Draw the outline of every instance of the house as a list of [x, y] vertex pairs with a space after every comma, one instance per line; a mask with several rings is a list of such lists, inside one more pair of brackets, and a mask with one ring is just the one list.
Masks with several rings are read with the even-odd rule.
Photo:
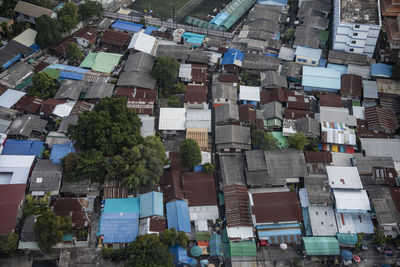
[[73, 100], [75, 101], [79, 99], [82, 92], [87, 90], [88, 86], [89, 88], [89, 83], [84, 81], [69, 80], [67, 79], [62, 81], [61, 85], [54, 97], [54, 99]]
[[195, 84], [199, 84], [204, 85], [207, 83], [208, 79], [208, 75], [207, 68], [208, 70], [208, 65], [204, 64], [180, 64], [179, 72], [178, 76], [181, 80], [181, 81]]
[[128, 49], [130, 49], [148, 54], [155, 56], [156, 54], [157, 49], [158, 45], [158, 41], [156, 38], [149, 35], [143, 32], [136, 32], [133, 36], [128, 46]]
[[49, 159], [52, 160], [53, 163], [60, 164], [62, 159], [70, 153], [74, 153], [76, 152], [72, 142], [67, 142], [69, 143], [59, 144], [54, 144], [52, 147]]
[[[15, 184], [26, 184], [35, 156], [19, 155], [0, 155], [0, 172], [7, 174], [0, 178], [0, 185]], [[25, 192], [25, 186], [24, 189]]]
[[285, 103], [286, 101], [286, 107], [289, 109], [308, 110], [312, 109], [312, 101], [313, 99], [308, 96], [303, 92], [293, 91], [290, 91], [286, 92], [286, 98]]
[[111, 26], [111, 28], [117, 30], [126, 32], [131, 33], [136, 33], [140, 31], [143, 27], [143, 25], [121, 20], [116, 20]]
[[226, 226], [227, 236], [229, 240], [236, 241], [253, 239], [254, 237], [253, 231], [252, 216], [250, 208], [250, 201], [248, 191], [246, 185], [228, 185], [223, 187], [223, 191], [224, 195], [225, 203]]
[[386, 175], [381, 173], [390, 173], [390, 170], [394, 170], [394, 160], [390, 157], [382, 157], [364, 156], [361, 154], [356, 153], [354, 156], [354, 162], [358, 170], [361, 179], [364, 186], [373, 185], [382, 185], [387, 184], [385, 180]]
[[356, 117], [352, 115], [349, 114], [349, 110], [346, 108], [325, 107], [324, 107], [320, 107], [320, 114], [319, 116], [320, 122], [326, 121], [324, 122], [329, 122], [344, 123], [350, 127], [354, 127], [357, 126]]
[[79, 32], [75, 34], [74, 38], [75, 38], [77, 43], [83, 47], [87, 47], [91, 45], [94, 45], [96, 42], [99, 32], [96, 28], [89, 26], [86, 27], [78, 31]]
[[156, 53], [156, 57], [168, 56], [179, 61], [186, 61], [188, 58], [189, 51], [189, 47], [185, 45], [172, 45], [159, 43]]
[[97, 101], [98, 100], [103, 99], [101, 98], [111, 97], [113, 93], [115, 85], [108, 83], [91, 83], [87, 90], [85, 94], [84, 99]]
[[243, 59], [245, 55], [244, 53], [237, 49], [232, 48], [227, 50], [224, 54], [222, 58], [221, 64], [225, 70], [232, 72], [238, 72], [243, 63]]
[[122, 182], [119, 180], [105, 180], [104, 182], [103, 199], [107, 199], [109, 198], [113, 199], [122, 198], [127, 198], [128, 196], [128, 189], [122, 186]]
[[32, 155], [41, 158], [43, 153], [45, 149], [44, 144], [44, 142], [32, 140], [21, 140], [7, 139], [3, 146], [2, 155]]
[[295, 193], [290, 191], [288, 192], [258, 193], [250, 193], [250, 199], [253, 223], [257, 231], [259, 238], [265, 240], [270, 244], [278, 244], [285, 243], [289, 244], [294, 243], [299, 243], [301, 235], [300, 223], [302, 219], [300, 204]]
[[33, 137], [39, 139], [43, 136], [45, 129], [47, 125], [47, 121], [39, 118], [41, 117], [34, 115], [26, 114], [16, 118], [12, 123], [7, 131], [7, 135], [11, 138], [22, 139], [28, 139]]
[[247, 69], [248, 71], [257, 73], [261, 71], [271, 70], [275, 70], [276, 71], [279, 69], [280, 59], [262, 54], [254, 54], [246, 53], [243, 59], [242, 69]]
[[122, 55], [114, 53], [98, 52], [89, 52], [89, 53], [82, 62], [81, 61], [80, 67], [85, 68], [91, 69], [91, 70], [108, 74], [112, 72], [119, 63], [122, 56]]
[[128, 46], [131, 39], [131, 35], [127, 33], [114, 30], [110, 29], [106, 29], [103, 33], [103, 35], [101, 38], [101, 46], [109, 51], [124, 51], [127, 47]]
[[239, 105], [239, 117], [240, 123], [243, 127], [244, 126], [256, 125], [256, 111], [252, 105], [249, 104]]
[[23, 184], [0, 184], [0, 208], [7, 216], [1, 216], [0, 221], [0, 235], [4, 236], [10, 233], [10, 232], [14, 232], [17, 222], [18, 218], [22, 215], [20, 211], [23, 204], [25, 194], [26, 184], [22, 183]]
[[257, 105], [260, 101], [260, 91], [262, 90], [261, 87], [253, 86], [246, 86], [242, 85], [241, 87], [240, 85], [239, 100], [243, 102], [243, 104], [247, 104], [248, 103], [257, 106]]
[[237, 185], [244, 185], [246, 184], [245, 180], [244, 171], [245, 170], [244, 161], [243, 155], [239, 154], [224, 154], [219, 156], [219, 160], [221, 172], [223, 186], [239, 184]]
[[173, 200], [175, 201], [167, 202], [166, 205], [166, 211], [167, 215], [168, 229], [174, 228], [178, 231], [181, 231], [187, 233], [191, 233], [190, 219], [189, 214], [189, 209], [188, 204], [186, 201], [182, 200]]
[[89, 227], [91, 223], [91, 214], [93, 210], [94, 201], [87, 198], [57, 198], [54, 202], [52, 209], [56, 216], [67, 216], [71, 217], [72, 227], [76, 229], [81, 229], [85, 227]]
[[340, 72], [334, 69], [319, 67], [303, 66], [303, 72], [302, 85], [305, 91], [311, 91], [336, 92], [340, 89], [341, 81], [341, 77]]
[[187, 128], [186, 131], [186, 139], [192, 139], [196, 140], [198, 144], [201, 151], [207, 151], [209, 148], [209, 133], [207, 128]]
[[336, 189], [336, 188], [341, 189], [362, 189], [363, 187], [357, 168], [358, 167], [348, 167], [330, 166], [326, 166], [326, 169], [328, 177], [329, 184], [331, 188]]
[[16, 41], [12, 40], [11, 41], [10, 40], [6, 46], [1, 48], [0, 51], [0, 66], [6, 69], [23, 57], [26, 57], [34, 52], [34, 49], [26, 46]]
[[102, 243], [108, 246], [114, 245], [119, 246], [118, 244], [123, 244], [133, 242], [138, 235], [139, 226], [140, 199], [136, 197], [137, 198], [130, 198], [108, 199], [105, 200], [104, 207], [100, 219], [100, 228], [98, 234], [101, 238]]
[[45, 15], [49, 16], [51, 18], [55, 19], [57, 16], [56, 12], [53, 11], [49, 9], [42, 7], [26, 2], [22, 1], [18, 1], [17, 5], [15, 6], [14, 10], [17, 15], [17, 21], [28, 22], [32, 24], [36, 24], [36, 21], [40, 16]]
[[362, 105], [366, 107], [370, 106], [374, 106], [376, 105], [376, 101], [378, 98], [378, 89], [376, 81], [368, 81], [364, 80], [362, 81], [363, 93], [363, 100]]
[[23, 96], [14, 106], [15, 109], [22, 113], [37, 114], [39, 111], [42, 105], [43, 101], [42, 99], [35, 97], [33, 97]]
[[130, 88], [118, 87], [114, 92], [114, 97], [127, 97], [127, 106], [129, 110], [134, 110], [138, 114], [144, 114], [149, 115], [153, 114], [154, 105], [157, 99], [158, 95], [157, 90]]
[[400, 160], [400, 155], [399, 151], [400, 147], [400, 140], [396, 139], [373, 138], [360, 138], [362, 148], [365, 152], [366, 157], [367, 156], [382, 157], [392, 157], [395, 162], [399, 162]]
[[152, 234], [157, 233], [155, 234], [160, 234], [166, 230], [167, 222], [166, 223], [166, 218], [163, 216], [152, 216], [148, 217], [139, 219], [139, 236], [143, 235]]
[[185, 104], [186, 108], [196, 108], [203, 109], [208, 108], [207, 99], [207, 88], [206, 86], [198, 85], [186, 85], [185, 98]]
[[353, 64], [349, 64], [347, 68], [347, 74], [353, 74], [361, 76], [364, 79], [371, 79], [371, 67], [370, 65], [362, 66]]
[[60, 133], [66, 133], [68, 129], [69, 125], [77, 125], [78, 121], [78, 116], [76, 115], [68, 115], [70, 116], [63, 117], [59, 126], [58, 131]]
[[356, 52], [351, 53], [347, 51], [343, 51], [329, 50], [328, 58], [328, 62], [343, 65], [351, 65], [364, 66], [368, 65], [368, 59], [367, 55], [360, 53], [354, 53]]
[[332, 205], [334, 203], [330, 188], [329, 188], [327, 176], [326, 174], [315, 174], [310, 172], [310, 175], [305, 177], [304, 178], [305, 187], [307, 192], [307, 196], [308, 202], [312, 205], [325, 205], [323, 206]]
[[140, 218], [144, 218], [152, 216], [164, 216], [163, 201], [163, 194], [159, 192], [155, 192], [154, 191], [143, 194], [142, 193], [139, 197], [140, 201]]
[[216, 146], [218, 151], [223, 152], [238, 152], [251, 149], [250, 128], [241, 126], [233, 125], [226, 125], [222, 126], [215, 126], [215, 140]]
[[235, 103], [238, 99], [237, 88], [237, 84], [231, 83], [226, 83], [214, 82], [214, 80], [213, 79], [212, 88], [212, 95], [215, 105], [226, 104], [231, 101]]
[[59, 194], [59, 190], [61, 185], [62, 173], [62, 165], [53, 163], [51, 160], [46, 160], [38, 160], [33, 171], [31, 176], [29, 190], [33, 196], [44, 196], [49, 191], [53, 196]]
[[320, 36], [321, 30], [315, 28], [310, 26], [305, 26], [301, 25], [296, 27], [295, 35], [296, 37], [293, 46], [294, 48], [298, 46], [310, 47], [315, 49], [319, 49], [322, 39]]
[[69, 196], [82, 197], [86, 196], [95, 197], [99, 195], [100, 194], [99, 183], [93, 182], [92, 183], [90, 179], [86, 179], [76, 182], [68, 182], [70, 181], [63, 180], [60, 191], [60, 195], [65, 196]]
[[196, 47], [201, 46], [205, 37], [205, 35], [199, 34], [198, 33], [184, 32], [182, 35], [182, 39], [184, 44], [188, 45], [191, 47]]
[[321, 141], [320, 149], [324, 151], [341, 152], [352, 154], [356, 148], [356, 137], [355, 130], [350, 128], [344, 123], [338, 123], [323, 121], [321, 124]]
[[194, 221], [196, 231], [208, 231], [208, 225], [207, 221], [210, 220], [215, 221], [219, 216], [215, 188], [215, 184], [213, 174], [209, 174], [202, 172], [182, 172], [182, 182], [184, 191], [184, 198], [188, 201], [190, 221]]
[[54, 115], [61, 118], [68, 116], [71, 114], [72, 110], [77, 102], [75, 101], [67, 100], [67, 102], [60, 104], [56, 105], [56, 106], [53, 111], [52, 115]]
[[260, 73], [261, 80], [261, 84], [263, 88], [286, 88], [288, 87], [286, 77], [284, 76], [279, 75], [278, 72], [274, 71], [266, 71]]
[[324, 95], [320, 95], [319, 102], [320, 107], [332, 107], [341, 108], [342, 106], [342, 100], [340, 95], [334, 94], [322, 94]]
[[388, 42], [391, 49], [399, 49], [400, 47], [400, 26], [399, 28], [400, 19], [398, 15], [397, 18], [394, 20], [388, 20], [384, 21], [384, 25], [386, 30], [387, 42]]
[[273, 89], [263, 90], [260, 93], [260, 104], [266, 104], [275, 101], [282, 103], [286, 102], [286, 93], [285, 89], [281, 88], [271, 88]]
[[294, 61], [295, 57], [295, 49], [287, 47], [281, 47], [280, 51], [279, 52], [278, 58], [283, 59], [281, 60], [290, 61], [288, 62]]
[[0, 95], [0, 107], [10, 108], [16, 104], [25, 94], [25, 93], [16, 90], [8, 89], [4, 92], [4, 93]]
[[184, 131], [186, 128], [186, 109], [184, 108], [160, 108], [159, 122], [158, 129], [161, 130], [166, 133], [174, 133], [177, 131]]
[[257, 118], [263, 120], [263, 128], [267, 129], [274, 128], [278, 128], [282, 127], [282, 119], [283, 121], [282, 112], [282, 105], [280, 102], [274, 101], [266, 104], [264, 104], [260, 106], [260, 110], [257, 110]]
[[341, 77], [341, 86], [340, 93], [342, 97], [357, 100], [361, 99], [362, 93], [362, 77], [357, 75], [351, 74], [343, 74]]
[[320, 134], [320, 128], [319, 121], [316, 120], [312, 118], [307, 117], [305, 118], [300, 118], [296, 120], [297, 133], [298, 132], [299, 132], [303, 133], [306, 137], [315, 138], [319, 138]]
[[379, 11], [379, 2], [374, 0], [360, 1], [360, 0], [349, 2], [338, 0], [334, 0], [334, 14], [332, 36], [333, 44], [331, 49], [342, 51], [367, 55], [369, 59], [372, 58], [382, 23]]
[[315, 28], [320, 30], [324, 30], [328, 29], [329, 25], [329, 19], [322, 17], [314, 15], [309, 16], [305, 17], [302, 23], [302, 25]]
[[30, 65], [24, 62], [19, 62], [9, 68], [2, 73], [0, 75], [0, 82], [8, 87], [13, 88], [20, 90], [25, 87], [29, 84], [34, 74], [34, 68]]
[[322, 51], [321, 49], [309, 48], [310, 47], [297, 46], [295, 52], [296, 62], [300, 64], [312, 66], [318, 66], [321, 57]]
[[387, 134], [393, 134], [399, 127], [396, 115], [392, 110], [379, 106], [372, 106], [374, 107], [369, 107], [365, 108], [365, 112], [366, 120], [368, 125], [368, 129], [371, 130], [376, 131], [383, 132]]
[[220, 105], [215, 107], [215, 121], [216, 125], [226, 125], [233, 124], [239, 121], [239, 112], [238, 105], [234, 102], [229, 102], [226, 104]]
[[284, 62], [282, 65], [281, 73], [280, 74], [281, 76], [285, 76], [288, 81], [296, 82], [300, 82], [300, 80], [302, 72], [302, 65], [295, 62]]
[[[213, 53], [208, 52], [204, 51], [194, 50], [196, 51], [190, 51], [188, 57], [188, 62], [202, 64], [208, 64], [211, 60]], [[221, 57], [221, 55], [218, 56]]]

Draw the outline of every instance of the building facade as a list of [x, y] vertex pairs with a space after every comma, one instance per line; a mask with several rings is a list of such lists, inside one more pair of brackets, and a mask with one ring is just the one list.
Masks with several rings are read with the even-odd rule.
[[355, 0], [351, 1], [343, 0], [334, 0], [334, 18], [332, 36], [332, 49], [347, 52], [367, 55], [370, 58], [372, 58], [381, 27], [382, 23], [380, 16], [380, 9], [379, 0]]

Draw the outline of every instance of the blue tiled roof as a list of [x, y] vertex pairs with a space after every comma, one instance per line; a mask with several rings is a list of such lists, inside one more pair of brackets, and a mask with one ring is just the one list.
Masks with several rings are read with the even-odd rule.
[[41, 156], [44, 150], [44, 142], [29, 140], [21, 140], [7, 139], [5, 143], [3, 148], [2, 155], [33, 155], [38, 157], [42, 157]]
[[223, 57], [222, 60], [222, 65], [230, 65], [234, 64], [236, 60], [243, 62], [244, 54], [244, 53], [237, 49], [230, 49], [225, 52]]
[[143, 218], [155, 215], [164, 216], [163, 207], [163, 194], [159, 192], [151, 192], [144, 194], [140, 195], [140, 218]]
[[50, 158], [51, 159], [53, 163], [61, 163], [61, 159], [70, 153], [76, 152], [72, 142], [67, 142], [69, 143], [61, 144], [54, 144], [51, 151]]
[[126, 243], [133, 242], [136, 238], [138, 234], [139, 223], [139, 213], [134, 213], [113, 212], [109, 213], [104, 213], [101, 215], [100, 228], [99, 234], [103, 236], [103, 243]]
[[389, 65], [381, 63], [375, 63], [377, 64], [372, 64], [371, 69], [371, 76], [380, 77], [392, 77], [392, 73], [393, 67]]
[[170, 202], [166, 203], [166, 208], [168, 225], [168, 229], [174, 228], [179, 231], [184, 231], [182, 232], [190, 233], [191, 231], [189, 215], [189, 211], [187, 202], [183, 200], [177, 200]]
[[120, 20], [118, 20], [112, 24], [111, 28], [119, 30], [132, 32], [135, 33], [139, 31], [143, 28], [143, 25]]
[[139, 214], [140, 208], [140, 202], [139, 198], [135, 197], [137, 198], [131, 198], [111, 199], [106, 199], [104, 208], [103, 213], [135, 213]]

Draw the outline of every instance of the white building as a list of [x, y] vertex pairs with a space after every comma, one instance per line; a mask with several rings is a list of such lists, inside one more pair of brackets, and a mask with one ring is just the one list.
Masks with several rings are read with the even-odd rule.
[[345, 51], [353, 53], [364, 54], [371, 58], [372, 58], [381, 27], [382, 23], [380, 15], [380, 0], [334, 0], [334, 18], [332, 35], [333, 45], [333, 50]]

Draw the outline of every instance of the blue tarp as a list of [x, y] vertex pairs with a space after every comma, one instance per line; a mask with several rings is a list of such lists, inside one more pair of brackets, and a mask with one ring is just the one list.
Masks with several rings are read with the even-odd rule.
[[194, 47], [201, 45], [205, 37], [205, 35], [198, 34], [196, 33], [186, 32], [182, 34], [182, 38], [186, 41], [184, 42], [187, 43]]
[[73, 72], [62, 70], [60, 73], [60, 74], [59, 78], [62, 79], [81, 80], [83, 80], [84, 76], [84, 74], [80, 73]]
[[140, 218], [143, 218], [155, 215], [164, 216], [163, 209], [163, 194], [159, 192], [151, 192], [144, 194], [140, 195]]
[[258, 4], [273, 6], [282, 6], [282, 7], [286, 5], [287, 5], [288, 1], [289, 0], [258, 0]]
[[231, 65], [238, 61], [243, 62], [244, 54], [244, 53], [237, 49], [227, 49], [229, 50], [225, 52], [223, 57], [222, 60], [222, 65]]
[[342, 250], [341, 253], [342, 258], [345, 260], [351, 260], [352, 258], [352, 252], [348, 250]]
[[54, 144], [51, 151], [50, 158], [51, 159], [53, 163], [61, 163], [61, 159], [70, 153], [76, 152], [75, 151], [72, 141], [64, 144]]
[[372, 64], [371, 69], [371, 76], [380, 77], [392, 77], [392, 73], [393, 67], [389, 65], [381, 63], [375, 63], [377, 64]]
[[178, 266], [181, 266], [187, 264], [191, 264], [194, 260], [193, 258], [189, 257], [188, 258], [187, 252], [185, 249], [179, 246], [174, 246], [169, 248], [170, 253], [174, 258], [173, 263]]
[[106, 199], [104, 208], [103, 213], [138, 213], [139, 215], [140, 207], [140, 199], [137, 197], [133, 198], [129, 198], [111, 199]]
[[212, 234], [209, 241], [210, 255], [211, 257], [216, 256], [222, 256], [223, 253], [222, 242], [221, 236], [218, 234]]
[[168, 229], [174, 228], [179, 231], [184, 231], [182, 232], [190, 233], [191, 231], [189, 215], [188, 203], [186, 201], [182, 200], [177, 200], [166, 203], [166, 209], [167, 215]]
[[101, 216], [100, 229], [100, 233], [103, 237], [103, 243], [126, 243], [133, 242], [138, 235], [139, 221], [139, 213], [128, 213], [118, 212], [116, 213], [103, 213]]
[[202, 172], [203, 170], [203, 166], [201, 165], [196, 166], [194, 168], [194, 172]]
[[2, 155], [32, 155], [36, 156], [40, 158], [44, 150], [44, 142], [29, 140], [21, 140], [7, 139], [5, 143], [2, 151]]
[[111, 28], [119, 30], [131, 32], [135, 33], [139, 31], [143, 28], [143, 25], [120, 20], [118, 20], [112, 24]]
[[149, 35], [153, 32], [151, 31], [157, 31], [158, 29], [158, 27], [148, 26], [147, 26], [144, 32], [144, 33]]
[[210, 24], [221, 25], [225, 20], [225, 19], [229, 17], [229, 15], [224, 12], [222, 12], [218, 14], [209, 22]]

